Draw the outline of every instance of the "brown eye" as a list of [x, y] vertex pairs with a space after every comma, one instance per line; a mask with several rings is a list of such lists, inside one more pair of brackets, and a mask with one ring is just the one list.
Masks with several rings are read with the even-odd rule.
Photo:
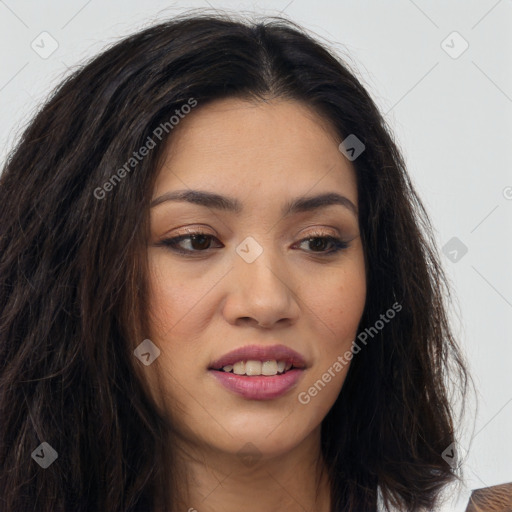
[[326, 250], [326, 247], [330, 246], [329, 245], [330, 241], [325, 238], [311, 238], [306, 241], [310, 244], [310, 248], [314, 251], [319, 251], [321, 252]]
[[204, 233], [191, 233], [167, 239], [162, 240], [156, 245], [167, 247], [174, 251], [182, 254], [193, 255], [196, 253], [206, 252], [215, 247], [212, 247], [212, 242], [217, 240], [217, 248], [223, 247], [215, 236]]
[[331, 236], [312, 236], [304, 239], [300, 241], [299, 246], [304, 244], [309, 245], [309, 250], [306, 248], [306, 252], [328, 255], [336, 253], [342, 250], [347, 248], [349, 244], [341, 239]]
[[194, 250], [204, 250], [209, 248], [211, 243], [211, 237], [204, 235], [199, 234], [201, 235], [194, 235], [190, 236], [191, 245]]

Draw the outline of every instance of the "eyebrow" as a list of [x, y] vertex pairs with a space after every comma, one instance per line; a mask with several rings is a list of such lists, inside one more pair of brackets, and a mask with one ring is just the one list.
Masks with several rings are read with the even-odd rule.
[[[209, 192], [196, 190], [179, 190], [166, 193], [153, 200], [150, 205], [151, 208], [168, 201], [187, 202], [198, 205], [225, 211], [236, 213], [240, 213], [243, 209], [242, 203], [236, 199]], [[301, 196], [287, 202], [284, 205], [281, 213], [283, 217], [302, 212], [307, 212], [334, 205], [340, 205], [348, 209], [357, 217], [358, 211], [354, 203], [346, 197], [336, 193], [326, 193], [314, 196]]]

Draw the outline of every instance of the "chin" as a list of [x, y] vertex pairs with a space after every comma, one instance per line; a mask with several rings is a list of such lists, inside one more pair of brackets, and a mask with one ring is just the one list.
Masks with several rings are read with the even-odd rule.
[[224, 425], [227, 431], [234, 434], [230, 436], [223, 428], [214, 438], [209, 431], [206, 442], [220, 451], [239, 456], [245, 451], [254, 452], [259, 457], [271, 458], [288, 452], [305, 440], [315, 430], [297, 430], [297, 424], [306, 427], [308, 422], [284, 420], [282, 416], [276, 416], [275, 421], [271, 423], [267, 421], [263, 422], [255, 420], [236, 424], [230, 423]]

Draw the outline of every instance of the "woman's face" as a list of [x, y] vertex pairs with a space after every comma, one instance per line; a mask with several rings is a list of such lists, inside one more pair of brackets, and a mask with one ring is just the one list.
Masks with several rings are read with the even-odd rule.
[[[337, 148], [340, 142], [321, 118], [300, 103], [292, 101], [250, 102], [228, 98], [196, 109], [177, 126], [156, 183], [151, 210], [151, 237], [149, 244], [151, 341], [160, 348], [160, 356], [145, 370], [150, 384], [155, 382], [157, 370], [164, 388], [165, 407], [170, 408], [183, 439], [223, 453], [235, 454], [248, 445], [265, 457], [287, 452], [318, 433], [320, 423], [337, 398], [351, 362], [344, 357], [356, 335], [366, 298], [364, 255], [358, 227], [356, 178], [352, 166]], [[178, 193], [190, 195], [177, 200]]]

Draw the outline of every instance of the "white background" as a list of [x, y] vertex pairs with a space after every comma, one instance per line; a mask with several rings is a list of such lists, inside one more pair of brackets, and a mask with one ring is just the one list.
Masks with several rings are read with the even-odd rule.
[[[454, 263], [446, 253], [442, 257], [454, 287], [458, 306], [452, 315], [460, 343], [468, 359], [478, 392], [478, 410], [471, 404], [463, 445], [471, 447], [464, 465], [465, 483], [458, 501], [446, 505], [445, 511], [464, 511], [470, 490], [512, 481], [512, 271], [512, 143], [512, 0], [450, 1], [395, 0], [386, 2], [370, 1], [308, 0], [182, 2], [121, 0], [59, 1], [0, 0], [0, 161], [4, 161], [10, 147], [45, 96], [76, 65], [131, 32], [190, 8], [221, 8], [241, 12], [287, 16], [328, 41], [355, 69], [388, 120], [406, 157], [410, 175], [432, 219], [440, 248], [456, 236], [469, 250]], [[31, 48], [32, 41], [42, 47], [40, 34], [46, 31], [58, 42], [58, 49], [45, 60]], [[470, 47], [458, 56], [465, 42], [452, 32], [457, 31]], [[51, 50], [49, 38], [44, 47]]]

